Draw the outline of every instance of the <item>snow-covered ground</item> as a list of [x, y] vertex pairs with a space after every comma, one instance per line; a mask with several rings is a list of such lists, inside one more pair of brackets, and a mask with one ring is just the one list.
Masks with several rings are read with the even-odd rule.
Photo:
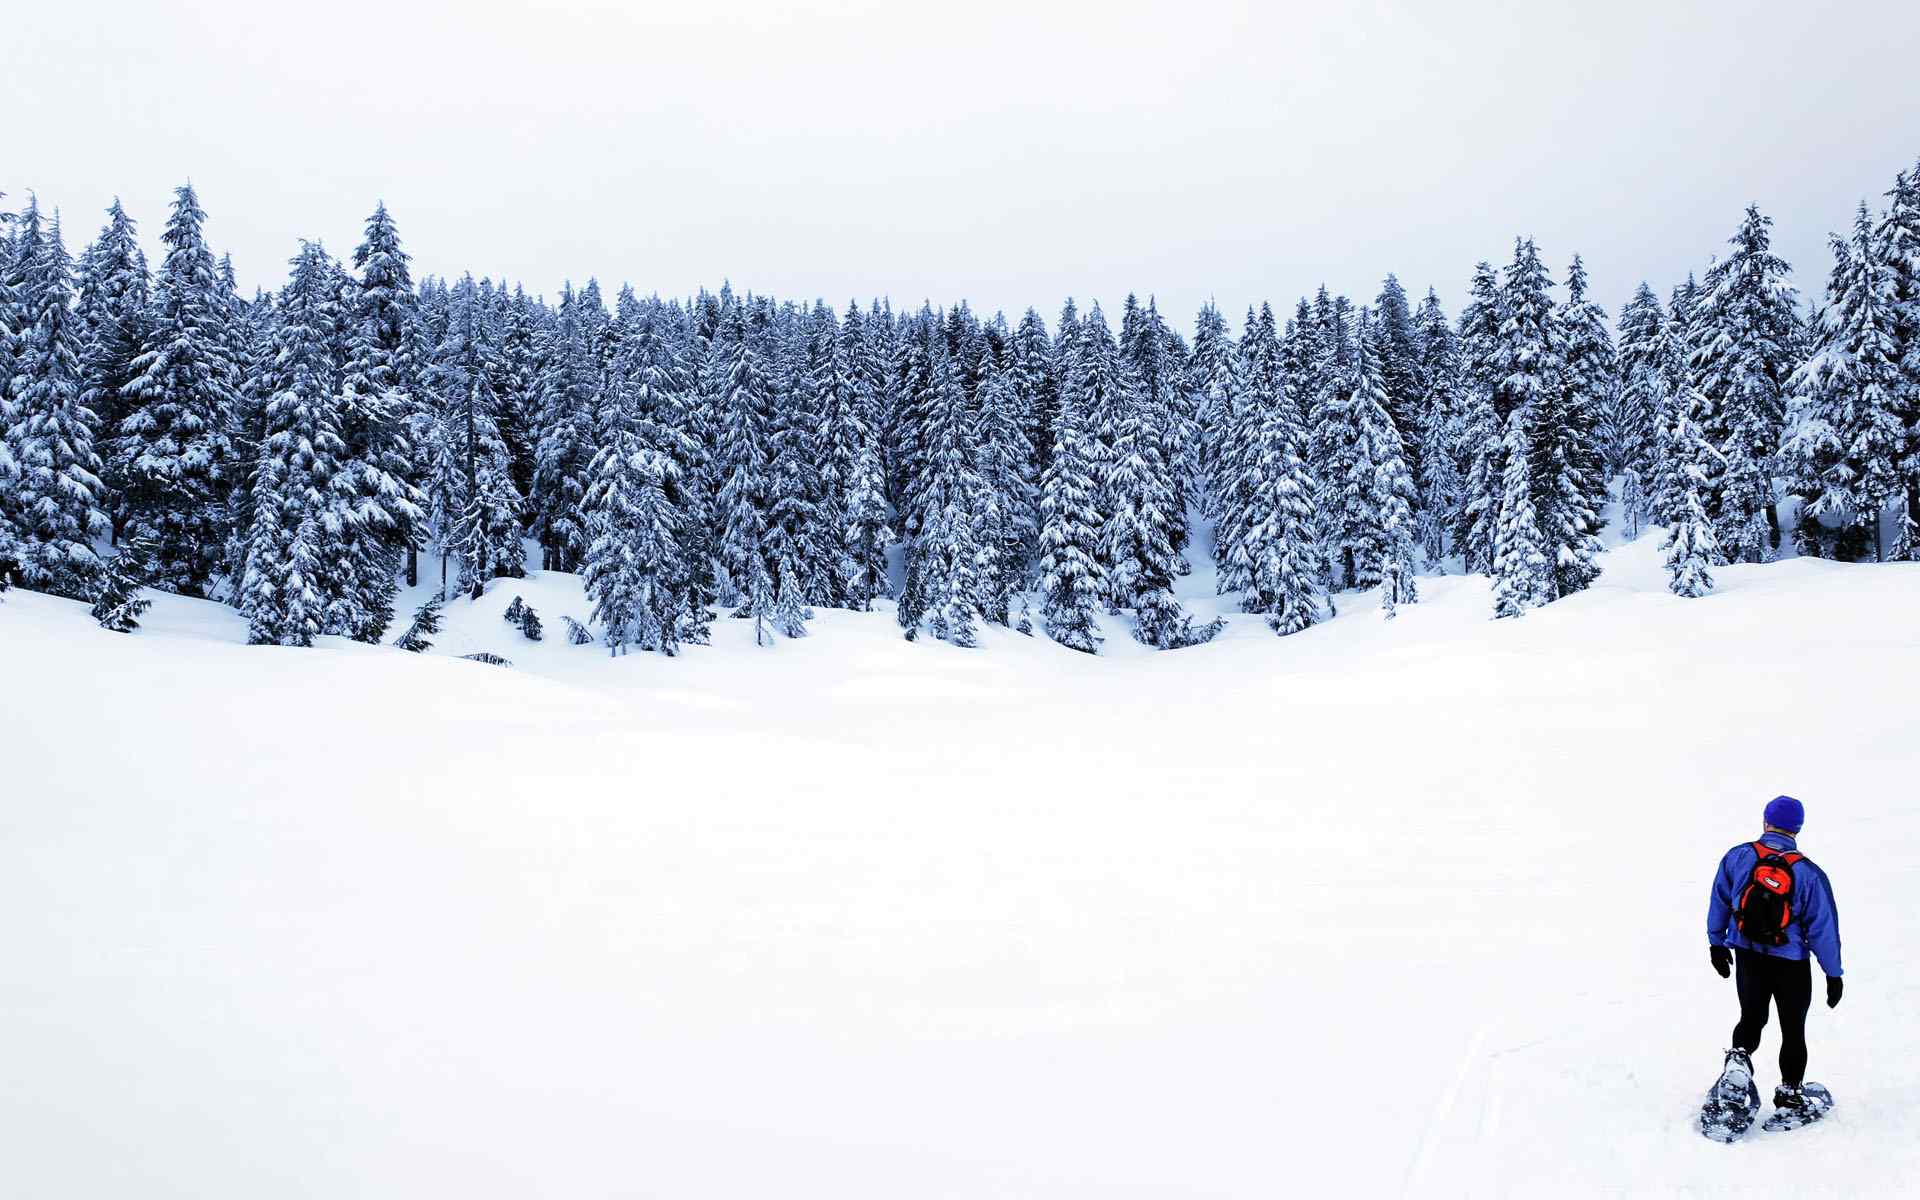
[[[1920, 774], [1920, 569], [1797, 561], [1721, 570], [1715, 596], [1683, 602], [1665, 594], [1652, 540], [1609, 551], [1599, 587], [1516, 621], [1492, 622], [1483, 578], [1422, 579], [1423, 600], [1389, 624], [1359, 595], [1329, 624], [1285, 641], [1243, 617], [1214, 645], [1157, 655], [1130, 643], [1116, 621], [1097, 660], [995, 629], [974, 652], [902, 640], [890, 616], [821, 612], [808, 639], [758, 651], [741, 621], [676, 661], [566, 645], [561, 614], [588, 615], [573, 577], [540, 575], [455, 604], [432, 655], [332, 642], [311, 651], [246, 647], [241, 619], [215, 605], [162, 597], [133, 637], [97, 631], [79, 605], [15, 591], [0, 601], [0, 1172], [18, 1197], [661, 1197], [665, 1198], [1246, 1197], [1341, 1195], [1898, 1194], [1920, 1170], [1920, 1038], [1907, 985], [1920, 960], [1920, 832], [1911, 787]], [[1736, 1012], [1731, 985], [1710, 973], [1701, 932], [1710, 872], [1779, 791], [1808, 802], [1804, 847], [1835, 879], [1851, 975], [1845, 1004], [1811, 1017], [1812, 1073], [1840, 1099], [1827, 1124], [1722, 1148], [1691, 1129]], [[499, 615], [516, 592], [542, 613], [548, 640], [527, 644]], [[506, 654], [511, 670], [456, 660], [476, 649]]]

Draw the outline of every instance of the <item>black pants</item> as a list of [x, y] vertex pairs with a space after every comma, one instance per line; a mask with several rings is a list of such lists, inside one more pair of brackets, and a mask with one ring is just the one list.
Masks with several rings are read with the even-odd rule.
[[1751, 1053], [1757, 1049], [1767, 1020], [1770, 1003], [1778, 1007], [1782, 1043], [1778, 1059], [1782, 1083], [1803, 1083], [1808, 1054], [1805, 1038], [1805, 1021], [1813, 997], [1809, 959], [1789, 959], [1735, 947], [1736, 985], [1742, 1015], [1732, 1034], [1732, 1045]]

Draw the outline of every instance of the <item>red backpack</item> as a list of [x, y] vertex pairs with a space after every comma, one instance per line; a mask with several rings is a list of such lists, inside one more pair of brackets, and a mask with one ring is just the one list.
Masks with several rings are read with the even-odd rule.
[[1787, 944], [1787, 931], [1793, 919], [1792, 902], [1794, 884], [1792, 866], [1804, 859], [1803, 855], [1794, 851], [1779, 852], [1761, 841], [1752, 844], [1758, 856], [1749, 880], [1739, 897], [1734, 917], [1736, 927], [1742, 936], [1757, 945], [1778, 947]]

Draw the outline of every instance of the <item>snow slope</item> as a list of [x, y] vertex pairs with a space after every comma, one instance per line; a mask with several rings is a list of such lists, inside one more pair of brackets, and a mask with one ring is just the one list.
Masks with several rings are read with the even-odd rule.
[[[1920, 963], [1920, 925], [1899, 900], [1919, 885], [1916, 569], [1800, 560], [1722, 570], [1717, 595], [1688, 603], [1665, 595], [1652, 540], [1609, 551], [1599, 587], [1516, 621], [1492, 622], [1483, 578], [1422, 579], [1422, 603], [1383, 623], [1366, 596], [1344, 596], [1339, 620], [1284, 641], [1246, 617], [1210, 646], [1154, 655], [1109, 623], [1109, 655], [1095, 660], [995, 629], [976, 652], [903, 641], [889, 616], [821, 612], [811, 638], [757, 651], [740, 621], [676, 662], [565, 644], [560, 614], [587, 616], [575, 579], [548, 574], [456, 602], [433, 655], [334, 642], [309, 651], [245, 647], [243, 622], [221, 607], [163, 596], [133, 637], [98, 632], [79, 605], [16, 591], [1, 599], [0, 1120], [10, 1195], [52, 1197], [1107, 1197], [1722, 1195], [1787, 1177], [1796, 1195], [1898, 1194], [1920, 1167], [1916, 1030], [1904, 984]], [[1812, 1016], [1812, 1074], [1841, 1104], [1824, 1126], [1721, 1148], [1690, 1129], [1736, 1012], [1731, 986], [1709, 972], [1701, 926], [1712, 866], [1782, 790], [1808, 801], [1804, 848], [1831, 872], [1842, 909], [1852, 987], [1841, 1009]], [[527, 644], [499, 616], [516, 591], [542, 612], [549, 640]], [[506, 654], [511, 670], [455, 660], [473, 649]]]

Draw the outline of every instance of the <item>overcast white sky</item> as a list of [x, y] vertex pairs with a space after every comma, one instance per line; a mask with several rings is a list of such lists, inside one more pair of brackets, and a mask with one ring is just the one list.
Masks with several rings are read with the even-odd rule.
[[1920, 156], [1920, 4], [1909, 0], [1779, 3], [1597, 2], [1157, 3], [976, 3], [576, 0], [545, 4], [37, 1], [0, 23], [0, 189], [62, 207], [76, 250], [116, 192], [154, 241], [175, 183], [193, 178], [217, 249], [233, 252], [244, 288], [279, 283], [300, 236], [347, 255], [376, 199], [386, 199], [419, 272], [504, 274], [552, 296], [566, 277], [677, 295], [720, 282], [794, 298], [891, 295], [897, 305], [970, 298], [981, 309], [1036, 306], [1052, 320], [1065, 294], [1117, 304], [1129, 289], [1154, 294], [1183, 327], [1210, 294], [1233, 316], [1262, 297], [1284, 304], [1321, 282], [1365, 300], [1390, 270], [1417, 296], [1431, 283], [1454, 309], [1476, 259], [1506, 261], [1515, 233], [1533, 234], [1558, 272], [1578, 249], [1602, 301], [1615, 309], [1643, 275], [1663, 290], [1722, 246], [1749, 200], [1768, 211], [1803, 291], [1819, 292], [1828, 262], [1824, 236]]

